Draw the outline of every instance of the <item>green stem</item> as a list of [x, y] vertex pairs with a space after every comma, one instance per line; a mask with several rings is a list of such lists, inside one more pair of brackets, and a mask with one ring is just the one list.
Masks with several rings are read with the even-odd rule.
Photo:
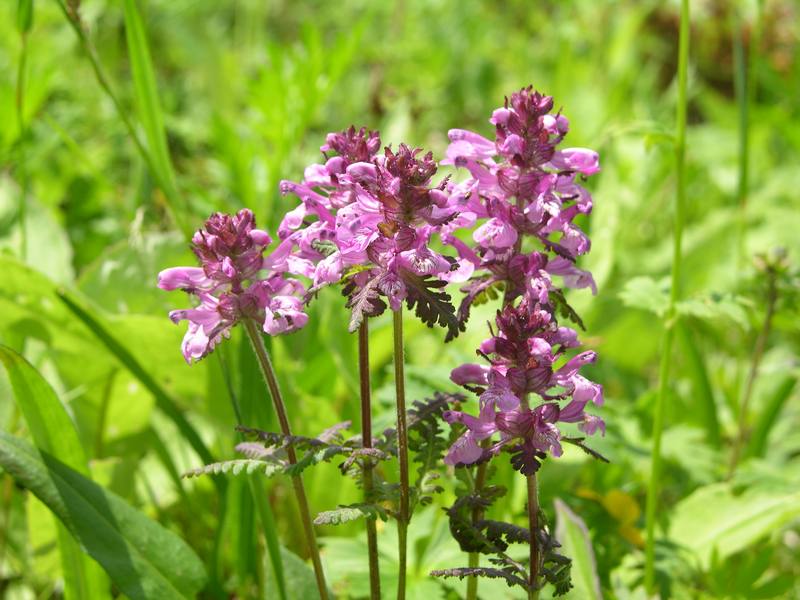
[[748, 83], [749, 59], [749, 48], [745, 48], [743, 37], [744, 33], [743, 21], [739, 15], [734, 18], [733, 33], [734, 65], [734, 84], [739, 120], [738, 126], [739, 142], [737, 194], [739, 224], [737, 240], [737, 264], [740, 272], [744, 264], [745, 248], [745, 238], [747, 219], [747, 204], [749, 184], [749, 103]]
[[69, 3], [65, 4], [63, 0], [57, 0], [62, 11], [78, 37], [81, 46], [88, 58], [98, 83], [112, 102], [118, 115], [125, 127], [138, 152], [146, 164], [150, 173], [168, 200], [167, 207], [175, 223], [184, 234], [189, 236], [193, 233], [187, 222], [179, 213], [176, 207], [188, 208], [187, 204], [181, 199], [175, 186], [164, 177], [151, 154], [138, 135], [134, 124], [118, 96], [114, 91], [108, 78], [100, 62], [96, 51], [85, 30], [76, 5]]
[[529, 551], [529, 585], [528, 596], [529, 600], [537, 600], [539, 596], [539, 575], [540, 555], [537, 531], [538, 533], [538, 518], [539, 508], [537, 479], [535, 474], [527, 477], [528, 514], [530, 538]]
[[[359, 328], [358, 343], [361, 411], [362, 427], [362, 444], [364, 448], [372, 448], [371, 394], [369, 360], [369, 334], [368, 321], [365, 317]], [[369, 517], [366, 521], [367, 542], [369, 562], [370, 596], [371, 600], [381, 600], [376, 520]], [[373, 502], [373, 468], [370, 462], [370, 458], [366, 456], [363, 474], [364, 502]]]
[[771, 329], [778, 296], [775, 271], [771, 268], [767, 274], [768, 278], [767, 307], [764, 323], [757, 339], [755, 347], [752, 353], [752, 357], [744, 392], [741, 401], [738, 418], [738, 433], [734, 443], [728, 477], [730, 478], [734, 473], [747, 437], [747, 418], [749, 410], [749, 405], [760, 365]]
[[397, 431], [399, 466], [400, 470], [400, 504], [398, 516], [398, 544], [399, 564], [397, 598], [404, 600], [406, 591], [407, 551], [407, 532], [409, 520], [409, 497], [408, 436], [406, 420], [405, 392], [404, 383], [404, 357], [402, 307], [393, 312], [394, 366], [396, 396]]
[[686, 175], [685, 170], [685, 155], [687, 116], [687, 85], [690, 23], [689, 0], [681, 0], [678, 69], [678, 98], [676, 112], [676, 138], [675, 147], [677, 180], [676, 187], [676, 201], [674, 217], [673, 252], [671, 275], [671, 287], [668, 307], [665, 319], [665, 333], [659, 371], [659, 382], [654, 417], [651, 473], [647, 491], [646, 512], [645, 587], [648, 592], [653, 593], [655, 581], [655, 522], [661, 472], [661, 441], [664, 423], [664, 412], [669, 383], [672, 349], [678, 316], [676, 310], [680, 290], [682, 253], [682, 238], [685, 216]]
[[[292, 435], [285, 405], [273, 367], [261, 333], [253, 319], [244, 319], [243, 323], [258, 361], [262, 375], [268, 387], [279, 422], [282, 434], [287, 437]], [[308, 549], [313, 565], [318, 590], [321, 600], [328, 600], [328, 593], [318, 547], [312, 523], [308, 501], [301, 475], [292, 476], [292, 481]], [[291, 465], [297, 463], [296, 452], [290, 444], [286, 449], [287, 457]]]
[[20, 182], [20, 197], [18, 217], [20, 229], [20, 258], [25, 261], [27, 253], [27, 209], [28, 181], [25, 152], [26, 138], [26, 128], [24, 112], [26, 72], [28, 49], [28, 32], [22, 32], [20, 56], [17, 75], [16, 100], [16, 109], [19, 134], [18, 147], [19, 161], [18, 166]]

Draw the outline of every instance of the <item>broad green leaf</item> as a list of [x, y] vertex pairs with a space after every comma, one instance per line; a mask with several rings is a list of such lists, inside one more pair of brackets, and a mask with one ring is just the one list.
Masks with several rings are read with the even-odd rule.
[[677, 313], [706, 320], [720, 320], [731, 321], [744, 329], [748, 327], [747, 313], [745, 309], [746, 301], [739, 297], [728, 294], [719, 294], [713, 293], [706, 296], [691, 298], [677, 303], [676, 307]]
[[602, 600], [602, 595], [592, 543], [588, 530], [583, 520], [570, 510], [568, 506], [559, 499], [555, 499], [555, 508], [557, 524], [556, 538], [563, 548], [563, 554], [571, 558], [572, 562], [571, 574], [573, 587], [565, 597], [583, 600]]
[[784, 493], [754, 489], [735, 496], [732, 486], [726, 483], [716, 483], [699, 488], [675, 507], [671, 521], [669, 536], [671, 540], [686, 547], [695, 553], [703, 568], [708, 568], [715, 553], [719, 560], [731, 555], [774, 532], [793, 519], [800, 517], [800, 492]]
[[[18, 405], [28, 425], [32, 438], [39, 449], [60, 457], [63, 462], [85, 476], [90, 477], [86, 456], [73, 423], [54, 391], [35, 369], [20, 355], [8, 347], [0, 345], [0, 360], [6, 369]], [[83, 554], [78, 545], [60, 525], [57, 531], [66, 587], [66, 595], [70, 598], [94, 597], [99, 594], [104, 594], [104, 577], [96, 564]]]
[[659, 316], [663, 316], [667, 309], [668, 305], [669, 283], [665, 280], [658, 282], [651, 278], [642, 276], [644, 277], [636, 277], [628, 281], [619, 295], [624, 304], [631, 307], [649, 311]]
[[88, 477], [87, 459], [74, 425], [71, 419], [53, 390], [37, 371], [20, 355], [10, 348], [0, 345], [0, 360], [6, 369], [18, 405], [24, 416], [33, 439], [38, 448], [51, 454], [56, 455], [66, 464]]
[[102, 565], [120, 591], [132, 599], [169, 599], [194, 598], [205, 582], [206, 577], [202, 564], [193, 551], [181, 539], [141, 513], [115, 494], [102, 488], [46, 452], [39, 452], [27, 442], [0, 431], [0, 464], [18, 483], [32, 492], [53, 511], [88, 553]]

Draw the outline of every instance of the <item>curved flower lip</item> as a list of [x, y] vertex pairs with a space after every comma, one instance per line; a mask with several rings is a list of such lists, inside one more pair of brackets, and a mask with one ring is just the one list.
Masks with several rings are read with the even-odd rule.
[[459, 385], [471, 384], [488, 385], [488, 376], [490, 369], [488, 366], [470, 363], [459, 366], [451, 371], [450, 378], [453, 382]]
[[597, 286], [591, 273], [576, 267], [574, 263], [562, 257], [557, 257], [550, 260], [545, 268], [547, 272], [553, 275], [558, 275], [563, 277], [564, 283], [567, 287], [578, 289], [587, 287], [591, 289], [593, 295], [597, 294]]
[[598, 153], [592, 150], [584, 148], [568, 148], [555, 152], [550, 163], [555, 168], [561, 170], [569, 170], [576, 171], [585, 175], [591, 175], [600, 171], [599, 161], [599, 157]]
[[161, 271], [158, 275], [158, 288], [168, 291], [180, 289], [192, 292], [196, 290], [203, 290], [207, 291], [212, 289], [218, 284], [207, 278], [203, 269], [199, 267], [173, 267]]

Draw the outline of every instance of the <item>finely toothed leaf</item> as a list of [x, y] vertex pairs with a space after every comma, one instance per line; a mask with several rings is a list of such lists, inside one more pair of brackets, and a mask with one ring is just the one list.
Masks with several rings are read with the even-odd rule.
[[584, 438], [578, 438], [562, 437], [561, 441], [574, 445], [579, 448], [587, 454], [591, 456], [596, 459], [606, 463], [610, 463], [609, 459], [604, 456], [595, 450], [589, 447], [584, 444]]
[[286, 474], [293, 476], [299, 475], [307, 468], [322, 462], [326, 462], [337, 456], [347, 455], [351, 454], [351, 449], [343, 446], [337, 446], [333, 445], [313, 451], [308, 451], [294, 464], [287, 466], [285, 470]]
[[342, 294], [348, 298], [346, 307], [351, 309], [351, 317], [348, 329], [352, 333], [358, 330], [365, 317], [373, 317], [382, 314], [388, 305], [381, 299], [377, 287], [380, 276], [375, 276], [370, 279], [362, 286], [357, 285], [353, 278], [349, 278], [342, 290]]
[[345, 506], [341, 506], [337, 509], [319, 513], [314, 520], [315, 525], [338, 525], [362, 518], [371, 519], [375, 520], [379, 518], [384, 521], [388, 520], [388, 516], [385, 509], [379, 505], [364, 503], [357, 503]]
[[117, 495], [103, 488], [47, 453], [38, 451], [30, 443], [0, 431], [0, 466], [22, 486], [30, 490], [60, 519], [89, 555], [102, 565], [122, 594], [135, 600], [195, 598], [205, 582], [206, 576], [202, 563], [188, 545], [180, 538], [134, 508]]
[[284, 464], [277, 462], [267, 462], [262, 460], [244, 459], [233, 459], [233, 460], [217, 462], [190, 470], [184, 473], [183, 477], [188, 478], [197, 477], [205, 475], [233, 474], [231, 475], [250, 474], [260, 472], [269, 477], [284, 471], [286, 467]]
[[[361, 477], [361, 469], [367, 464], [372, 467], [376, 466], [379, 462], [390, 459], [392, 455], [377, 448], [356, 448], [350, 452], [350, 454], [344, 462], [338, 466], [342, 474], [347, 474], [359, 478]], [[358, 463], [359, 468], [353, 470], [352, 467]]]
[[336, 243], [330, 240], [325, 240], [317, 239], [313, 240], [311, 244], [312, 248], [321, 254], [325, 257], [327, 257], [335, 253], [338, 249]]
[[581, 318], [578, 314], [566, 300], [561, 290], [555, 289], [551, 289], [548, 293], [550, 301], [558, 315], [572, 322], [585, 331], [586, 329], [584, 324]]
[[253, 428], [242, 426], [237, 426], [235, 430], [260, 441], [266, 447], [272, 447], [283, 448], [291, 446], [298, 450], [304, 450], [312, 448], [320, 448], [328, 445], [327, 443], [317, 438], [312, 438], [296, 435], [287, 436], [281, 433], [275, 432], [269, 432]]
[[235, 451], [236, 451], [250, 459], [268, 459], [275, 456], [276, 449], [272, 448], [267, 448], [262, 444], [255, 442], [243, 442], [235, 445]]
[[[501, 291], [504, 289], [505, 283], [497, 279], [492, 275], [486, 275], [486, 276], [475, 278], [469, 281], [461, 290], [465, 295], [460, 304], [457, 313], [457, 318], [460, 324], [465, 327], [470, 315], [470, 310], [473, 305], [477, 306], [489, 300], [493, 300], [498, 298]], [[458, 335], [458, 331], [453, 335], [449, 330], [444, 342], [449, 342]]]
[[451, 404], [465, 399], [459, 394], [448, 394], [437, 392], [434, 397], [419, 401], [414, 401], [412, 408], [408, 412], [409, 449], [414, 453], [414, 461], [420, 465], [417, 469], [418, 476], [415, 486], [417, 499], [421, 504], [426, 505], [432, 501], [432, 494], [438, 493], [443, 489], [437, 484], [431, 482], [439, 476], [433, 470], [439, 465], [441, 460], [450, 444], [450, 440], [442, 434], [441, 422], [444, 411], [450, 408]]
[[529, 585], [526, 580], [506, 570], [488, 567], [463, 567], [459, 568], [444, 569], [431, 571], [430, 575], [435, 577], [452, 578], [456, 577], [462, 579], [465, 577], [480, 577], [504, 579], [509, 587], [519, 586], [527, 590]]
[[401, 278], [406, 285], [407, 293], [406, 303], [424, 323], [430, 327], [437, 325], [448, 328], [448, 336], [455, 337], [461, 331], [465, 331], [465, 324], [459, 322], [449, 294], [441, 289], [446, 286], [447, 282], [433, 278], [429, 276], [422, 277], [402, 268], [399, 273]]
[[534, 448], [527, 444], [521, 444], [509, 449], [512, 453], [510, 460], [514, 469], [527, 476], [535, 474], [539, 469], [541, 465], [541, 461], [546, 458], [546, 454]]

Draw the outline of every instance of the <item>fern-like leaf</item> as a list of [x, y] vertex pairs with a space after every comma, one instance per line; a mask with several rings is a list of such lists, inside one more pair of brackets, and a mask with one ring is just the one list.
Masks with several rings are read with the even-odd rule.
[[377, 316], [383, 313], [388, 305], [380, 298], [379, 291], [377, 287], [381, 276], [379, 274], [372, 277], [361, 285], [357, 284], [354, 278], [349, 278], [344, 286], [341, 293], [348, 298], [346, 307], [351, 309], [351, 316], [348, 328], [351, 334], [358, 329], [365, 318]]
[[234, 459], [234, 460], [218, 462], [193, 469], [183, 474], [182, 477], [187, 478], [198, 477], [204, 475], [212, 475], [227, 474], [238, 475], [242, 473], [249, 474], [260, 472], [269, 477], [274, 475], [283, 471], [284, 467], [281, 463], [273, 462], [266, 462], [262, 460], [242, 459]]
[[415, 314], [419, 317], [421, 321], [430, 327], [437, 325], [448, 328], [448, 336], [456, 337], [460, 331], [465, 331], [465, 325], [459, 322], [449, 294], [441, 289], [446, 286], [447, 282], [427, 276], [425, 277], [419, 276], [406, 269], [401, 269], [399, 275], [406, 285], [407, 293], [406, 302], [410, 310], [415, 310]]
[[502, 579], [506, 582], [509, 587], [519, 586], [526, 590], [528, 589], [528, 585], [527, 581], [512, 572], [502, 569], [487, 567], [461, 567], [459, 568], [444, 569], [431, 571], [430, 575], [436, 577], [463, 579], [465, 577], [480, 577]]
[[315, 525], [338, 525], [362, 518], [371, 519], [375, 520], [379, 518], [385, 522], [388, 518], [386, 510], [380, 505], [364, 503], [358, 503], [345, 506], [341, 506], [337, 509], [319, 513], [314, 520]]

